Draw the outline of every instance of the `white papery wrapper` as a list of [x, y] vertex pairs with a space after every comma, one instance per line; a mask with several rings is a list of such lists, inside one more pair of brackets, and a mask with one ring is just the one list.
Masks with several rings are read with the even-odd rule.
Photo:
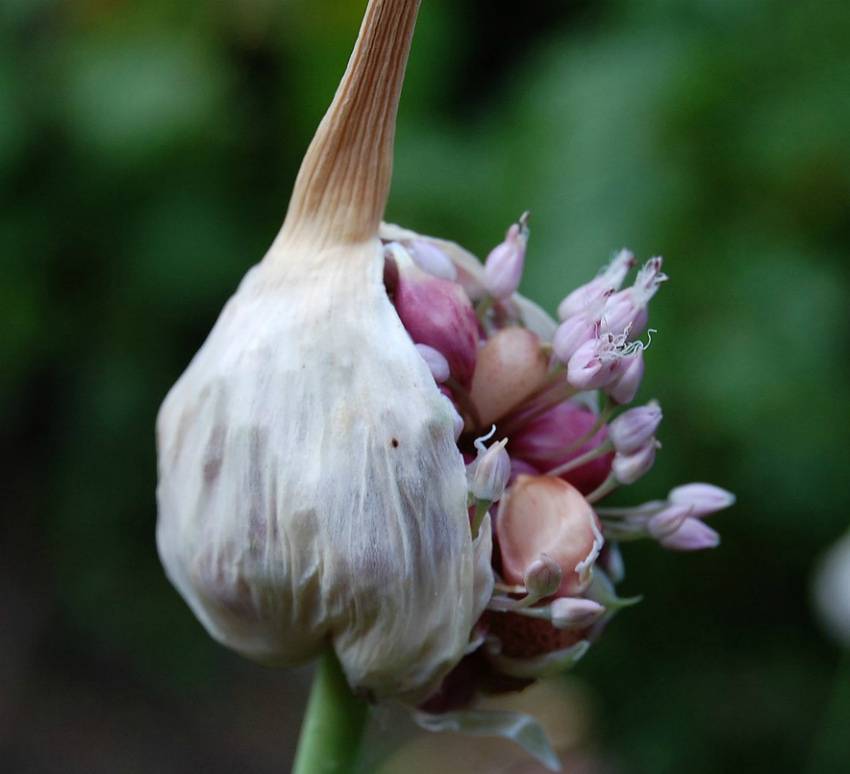
[[159, 470], [157, 543], [168, 575], [213, 637], [250, 658], [282, 664], [304, 662], [332, 644], [352, 687], [377, 698], [394, 697], [411, 703], [423, 699], [461, 658], [492, 588], [490, 526], [474, 548], [467, 511], [465, 466], [454, 440], [455, 414], [399, 321], [382, 284], [383, 256], [378, 231], [389, 188], [395, 113], [419, 0], [370, 0], [356, 48], [335, 99], [304, 159], [283, 229], [263, 262], [248, 273], [197, 356], [166, 398], [157, 423]]

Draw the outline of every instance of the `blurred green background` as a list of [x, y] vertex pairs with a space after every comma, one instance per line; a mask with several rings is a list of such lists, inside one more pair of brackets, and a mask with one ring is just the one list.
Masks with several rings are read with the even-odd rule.
[[[534, 212], [525, 292], [550, 307], [625, 244], [643, 258], [663, 253], [671, 280], [652, 307], [656, 329], [643, 397], [658, 396], [665, 410], [664, 449], [654, 472], [621, 499], [639, 503], [687, 480], [709, 480], [737, 492], [740, 504], [715, 520], [725, 539], [719, 551], [676, 556], [642, 544], [628, 549], [626, 593], [645, 593], [645, 603], [618, 618], [576, 672], [594, 706], [589, 745], [613, 772], [850, 771], [850, 707], [841, 701], [840, 650], [820, 632], [808, 592], [815, 559], [848, 525], [850, 150], [850, 3], [764, 0], [425, 0], [402, 106], [390, 219], [486, 253], [521, 210]], [[154, 419], [160, 401], [201, 343], [242, 274], [263, 255], [279, 227], [301, 156], [346, 64], [364, 0], [235, 0], [183, 3], [160, 0], [5, 0], [0, 8], [0, 295], [0, 407], [4, 439], [2, 542], [0, 548], [0, 769], [11, 772], [280, 772], [288, 770], [308, 676], [304, 671], [272, 672], [243, 662], [211, 642], [165, 579], [156, 556]]]

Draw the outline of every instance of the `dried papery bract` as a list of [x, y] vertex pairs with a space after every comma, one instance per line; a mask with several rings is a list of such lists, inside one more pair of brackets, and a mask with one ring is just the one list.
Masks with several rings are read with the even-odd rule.
[[467, 513], [465, 466], [455, 443], [455, 414], [395, 313], [382, 283], [384, 260], [378, 231], [389, 188], [396, 108], [419, 2], [415, 0], [371, 0], [358, 41], [334, 101], [305, 157], [283, 228], [262, 263], [248, 273], [194, 360], [166, 398], [158, 419], [159, 481], [158, 547], [169, 576], [213, 637], [251, 658], [286, 664], [307, 660], [332, 643], [352, 686], [371, 695], [416, 700], [428, 693], [461, 657], [491, 585], [489, 519], [473, 545]]

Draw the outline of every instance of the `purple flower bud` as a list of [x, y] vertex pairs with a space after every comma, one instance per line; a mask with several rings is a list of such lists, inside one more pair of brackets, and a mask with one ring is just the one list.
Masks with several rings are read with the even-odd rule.
[[458, 273], [456, 268], [450, 257], [442, 250], [434, 244], [424, 239], [418, 239], [407, 243], [407, 249], [419, 268], [433, 276], [450, 281], [456, 281]]
[[636, 452], [627, 455], [619, 453], [615, 455], [612, 465], [612, 471], [620, 484], [629, 485], [637, 481], [651, 469], [655, 461], [656, 451], [661, 445], [654, 438]]
[[606, 304], [603, 316], [603, 328], [615, 334], [627, 333], [630, 338], [638, 336], [645, 330], [648, 319], [647, 306], [662, 284], [668, 277], [661, 270], [663, 258], [657, 257], [649, 260], [638, 274], [633, 286], [611, 296]]
[[687, 506], [692, 509], [690, 515], [694, 518], [702, 518], [711, 514], [729, 507], [735, 503], [735, 495], [719, 487], [705, 483], [692, 483], [674, 488], [667, 496], [671, 504]]
[[620, 405], [626, 405], [634, 399], [640, 387], [644, 375], [645, 367], [643, 348], [638, 348], [630, 355], [622, 359], [618, 364], [615, 379], [605, 387], [605, 392]]
[[567, 364], [581, 346], [596, 338], [599, 332], [599, 323], [593, 320], [589, 315], [579, 314], [568, 318], [557, 328], [552, 341], [553, 350], [557, 358], [563, 363]]
[[635, 265], [635, 257], [629, 250], [621, 250], [608, 266], [595, 279], [571, 292], [561, 303], [558, 308], [558, 315], [560, 320], [565, 320], [572, 316], [583, 312], [603, 293], [608, 290], [618, 290], [621, 286], [631, 268]]
[[583, 629], [595, 623], [605, 612], [605, 608], [599, 603], [589, 599], [566, 597], [560, 597], [552, 602], [550, 606], [551, 623], [557, 629]]
[[416, 344], [416, 349], [425, 361], [429, 368], [436, 382], [441, 383], [446, 381], [450, 375], [450, 370], [448, 362], [442, 354], [434, 348], [424, 344]]
[[636, 452], [647, 444], [654, 436], [662, 419], [662, 412], [659, 404], [654, 400], [646, 405], [629, 410], [620, 415], [609, 425], [608, 432], [609, 438], [618, 453], [627, 455]]
[[650, 518], [646, 526], [647, 530], [652, 537], [658, 540], [671, 536], [680, 529], [686, 520], [693, 515], [689, 506], [674, 505], [666, 508]]
[[525, 213], [516, 224], [512, 225], [507, 233], [505, 241], [492, 250], [485, 262], [483, 278], [483, 283], [489, 295], [498, 300], [503, 300], [508, 298], [516, 291], [519, 286], [523, 271], [529, 232], [527, 224], [529, 214]]
[[570, 359], [567, 366], [567, 381], [574, 388], [580, 390], [590, 390], [602, 388], [610, 383], [616, 375], [619, 358], [611, 344], [609, 336], [588, 341], [580, 347]]
[[392, 243], [386, 247], [387, 256], [398, 265], [398, 277], [393, 297], [397, 314], [414, 343], [427, 345], [441, 353], [448, 362], [452, 376], [465, 386], [470, 384], [475, 367], [478, 345], [478, 323], [472, 304], [459, 284], [430, 275], [419, 268], [407, 252], [399, 243]]
[[681, 526], [673, 534], [659, 540], [660, 545], [667, 549], [679, 551], [695, 551], [718, 547], [720, 541], [720, 535], [697, 518], [686, 518]]
[[495, 433], [495, 426], [490, 434], [476, 440], [475, 444], [478, 454], [475, 460], [467, 467], [468, 489], [475, 499], [493, 502], [501, 499], [507, 486], [511, 473], [511, 460], [505, 449], [508, 439], [504, 439], [487, 448], [483, 443]]
[[557, 562], [546, 554], [542, 554], [527, 568], [524, 579], [524, 584], [529, 595], [539, 599], [550, 596], [556, 592], [562, 583], [563, 572]]

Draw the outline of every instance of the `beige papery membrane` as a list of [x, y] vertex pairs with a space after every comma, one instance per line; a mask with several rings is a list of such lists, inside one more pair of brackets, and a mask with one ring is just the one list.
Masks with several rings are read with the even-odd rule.
[[389, 189], [396, 110], [419, 0], [371, 0], [348, 69], [302, 165], [282, 230], [262, 262], [250, 270], [223, 311], [206, 342], [165, 399], [157, 423], [159, 467], [157, 543], [167, 574], [212, 636], [247, 657], [280, 664], [299, 664], [332, 645], [353, 688], [371, 696], [415, 702], [424, 698], [463, 656], [472, 629], [492, 592], [490, 521], [473, 545], [468, 517], [465, 466], [454, 440], [454, 408], [440, 392], [392, 307], [382, 282], [383, 253], [378, 233]]

